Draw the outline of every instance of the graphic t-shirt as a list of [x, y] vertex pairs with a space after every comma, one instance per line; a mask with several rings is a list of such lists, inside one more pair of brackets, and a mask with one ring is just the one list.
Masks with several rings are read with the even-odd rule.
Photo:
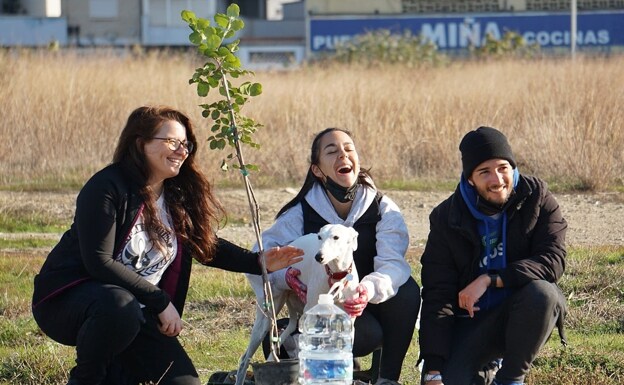
[[[478, 225], [481, 236], [481, 253], [479, 264], [479, 270], [480, 274], [496, 273], [498, 271], [504, 269], [506, 265], [504, 245], [502, 238], [502, 229], [501, 214], [497, 214], [490, 217], [491, 221], [486, 224], [485, 221], [480, 221]], [[479, 300], [476, 305], [481, 309], [485, 310], [496, 306], [502, 302], [507, 295], [505, 288], [497, 288], [489, 287]]]
[[152, 284], [157, 285], [160, 281], [165, 270], [173, 261], [177, 252], [177, 240], [173, 232], [170, 217], [164, 201], [164, 194], [162, 194], [156, 202], [158, 212], [164, 228], [157, 232], [157, 236], [162, 240], [165, 248], [162, 253], [151, 240], [149, 233], [145, 227], [143, 214], [140, 216], [131, 230], [128, 241], [116, 259], [122, 263], [129, 269], [134, 271]]

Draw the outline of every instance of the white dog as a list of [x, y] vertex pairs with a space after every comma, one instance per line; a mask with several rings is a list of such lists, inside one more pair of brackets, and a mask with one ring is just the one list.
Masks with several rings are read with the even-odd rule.
[[[353, 260], [353, 253], [357, 248], [357, 231], [350, 227], [329, 224], [321, 228], [319, 232], [305, 235], [295, 240], [291, 245], [304, 250], [303, 260], [292, 266], [302, 271], [299, 278], [307, 287], [307, 299], [305, 307], [294, 291], [290, 290], [285, 291], [271, 288], [276, 315], [286, 303], [289, 314], [289, 323], [287, 327], [280, 335], [280, 346], [286, 337], [296, 330], [299, 317], [310, 308], [317, 304], [319, 295], [330, 292], [330, 282], [347, 274], [351, 274], [351, 280], [345, 280], [345, 286], [341, 294], [341, 303], [346, 298], [353, 298], [357, 295], [356, 290], [359, 283], [359, 278]], [[270, 328], [270, 320], [258, 305], [248, 348], [240, 360], [236, 378], [236, 385], [242, 385], [251, 359]], [[256, 296], [258, 304], [265, 302], [264, 295], [262, 277], [255, 275], [247, 275]]]

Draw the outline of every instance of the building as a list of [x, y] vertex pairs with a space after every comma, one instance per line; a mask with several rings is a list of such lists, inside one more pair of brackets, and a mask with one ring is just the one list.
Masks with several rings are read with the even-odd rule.
[[[516, 28], [539, 44], [545, 46], [570, 44], [570, 0], [284, 0], [20, 0], [0, 0], [0, 46], [45, 46], [53, 42], [61, 46], [90, 47], [108, 46], [123, 47], [138, 45], [148, 47], [178, 47], [189, 46], [189, 29], [179, 15], [183, 9], [193, 10], [199, 17], [211, 19], [216, 12], [223, 12], [232, 2], [239, 5], [245, 26], [239, 37], [241, 41], [239, 54], [243, 62], [255, 65], [284, 65], [301, 62], [305, 57], [316, 52], [332, 50], [338, 42], [345, 41], [362, 32], [374, 28], [409, 29], [430, 39], [442, 49], [463, 49], [467, 41], [478, 44], [484, 33], [499, 32], [507, 28]], [[624, 0], [576, 0], [579, 13], [580, 40], [582, 44], [599, 46], [624, 45]]]

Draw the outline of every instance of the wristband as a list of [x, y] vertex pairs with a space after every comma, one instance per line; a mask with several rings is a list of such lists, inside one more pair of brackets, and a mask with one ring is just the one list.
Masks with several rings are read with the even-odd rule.
[[488, 286], [496, 288], [497, 286], [497, 281], [499, 276], [496, 274], [492, 274], [494, 275], [489, 275], [490, 281], [490, 285]]
[[442, 375], [438, 373], [439, 374], [425, 374], [424, 379], [425, 382], [436, 381], [442, 381]]

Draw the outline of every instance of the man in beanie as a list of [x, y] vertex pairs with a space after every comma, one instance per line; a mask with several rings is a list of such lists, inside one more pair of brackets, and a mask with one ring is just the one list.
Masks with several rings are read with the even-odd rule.
[[430, 213], [430, 231], [424, 253], [421, 258], [422, 304], [419, 336], [420, 358], [424, 360], [422, 382], [426, 385], [471, 385], [476, 384], [521, 385], [539, 351], [557, 324], [564, 343], [562, 323], [565, 312], [565, 298], [556, 284], [564, 272], [566, 251], [564, 243], [567, 226], [557, 202], [543, 181], [535, 177], [521, 175], [506, 137], [498, 130], [488, 127], [481, 127], [465, 135], [460, 144], [463, 171], [456, 191]]

